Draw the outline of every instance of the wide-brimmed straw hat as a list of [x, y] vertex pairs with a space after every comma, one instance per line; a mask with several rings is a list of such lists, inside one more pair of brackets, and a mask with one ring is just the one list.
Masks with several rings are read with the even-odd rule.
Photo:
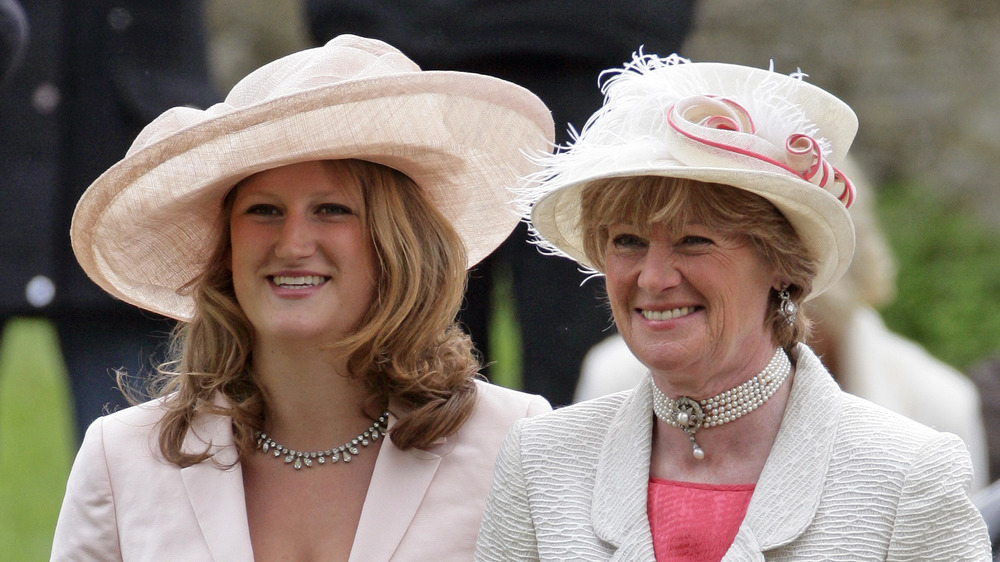
[[204, 110], [182, 107], [170, 109], [144, 128], [125, 156], [91, 185], [77, 205], [71, 231], [73, 249], [82, 267], [97, 284], [116, 297], [140, 307], [184, 321], [192, 318], [193, 299], [181, 289], [203, 271], [220, 235], [220, 210], [225, 194], [239, 181], [260, 171], [302, 161], [353, 158], [384, 164], [411, 177], [456, 229], [466, 244], [470, 267], [494, 250], [511, 232], [520, 218], [512, 208], [508, 189], [538, 167], [524, 153], [551, 150], [555, 131], [549, 110], [534, 94], [514, 84], [488, 76], [448, 71], [423, 71], [402, 53], [382, 42], [343, 34], [321, 47], [297, 52], [261, 67], [236, 84], [223, 102]]
[[579, 225], [581, 189], [595, 181], [618, 177], [647, 176], [675, 177], [728, 185], [754, 193], [770, 201], [786, 216], [818, 264], [810, 298], [825, 291], [848, 268], [854, 251], [854, 228], [846, 208], [855, 196], [853, 184], [836, 168], [843, 160], [858, 128], [856, 115], [843, 101], [803, 80], [804, 74], [783, 75], [772, 71], [722, 63], [693, 63], [675, 55], [665, 58], [638, 53], [625, 68], [607, 72], [611, 77], [604, 82], [605, 102], [564, 150], [537, 158], [546, 169], [535, 174], [519, 192], [522, 213], [529, 217], [544, 251], [573, 258], [588, 269], [594, 269], [585, 254]]

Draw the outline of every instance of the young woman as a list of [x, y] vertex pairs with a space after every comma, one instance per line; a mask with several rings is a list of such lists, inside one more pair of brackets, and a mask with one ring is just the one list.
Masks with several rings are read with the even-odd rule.
[[401, 559], [467, 560], [471, 557], [498, 446], [513, 421], [550, 409], [544, 400], [477, 381], [479, 365], [469, 339], [455, 323], [468, 268], [505, 239], [518, 219], [508, 208], [506, 187], [534, 168], [521, 151], [544, 149], [552, 140], [552, 122], [543, 104], [528, 91], [494, 78], [450, 72], [422, 72], [400, 52], [379, 41], [341, 35], [323, 47], [294, 54], [262, 67], [237, 84], [224, 103], [207, 109], [174, 108], [146, 127], [126, 157], [93, 184], [77, 206], [72, 235], [78, 259], [94, 280], [112, 294], [137, 306], [181, 320], [174, 336], [175, 360], [161, 368], [164, 381], [155, 400], [100, 418], [90, 428], [72, 469], [53, 544], [53, 559], [380, 560]]

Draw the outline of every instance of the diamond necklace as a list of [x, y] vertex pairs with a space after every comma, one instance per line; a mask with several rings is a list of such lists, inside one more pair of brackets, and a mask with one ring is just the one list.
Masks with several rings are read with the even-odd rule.
[[298, 470], [304, 466], [312, 467], [314, 463], [323, 464], [329, 463], [333, 464], [341, 460], [345, 463], [349, 463], [361, 451], [357, 446], [367, 447], [386, 433], [389, 412], [387, 410], [364, 432], [345, 444], [324, 451], [306, 452], [291, 450], [276, 442], [264, 432], [260, 431], [255, 432], [256, 448], [265, 453], [272, 452], [274, 457], [284, 456], [284, 462], [291, 465]]
[[688, 437], [692, 444], [692, 453], [695, 458], [701, 460], [706, 455], [695, 440], [695, 434], [701, 427], [715, 427], [737, 419], [753, 411], [766, 402], [781, 386], [791, 370], [791, 362], [779, 346], [765, 368], [754, 377], [735, 387], [712, 397], [696, 401], [686, 396], [673, 400], [667, 396], [653, 383], [653, 409], [655, 414], [661, 421], [681, 429]]

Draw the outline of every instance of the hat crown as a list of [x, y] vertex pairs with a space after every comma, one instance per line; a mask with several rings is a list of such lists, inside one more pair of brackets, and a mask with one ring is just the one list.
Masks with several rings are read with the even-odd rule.
[[332, 39], [323, 46], [305, 50], [273, 61], [255, 70], [237, 83], [226, 98], [225, 103], [233, 107], [241, 108], [318, 88], [349, 81], [421, 71], [418, 66], [397, 49], [381, 41], [349, 35], [343, 35]]
[[791, 174], [826, 189], [848, 206], [853, 199], [853, 184], [835, 168], [846, 155], [857, 128], [857, 117], [843, 101], [804, 81], [802, 72], [785, 75], [768, 70], [718, 63], [692, 63], [676, 55], [664, 58], [638, 54], [629, 65], [602, 74], [605, 101], [566, 150], [548, 159], [548, 175], [562, 177], [561, 184], [605, 170], [669, 166], [723, 168]]
[[350, 35], [342, 35], [328, 41], [324, 46], [303, 50], [275, 60], [250, 73], [236, 84], [223, 101], [203, 110], [190, 107], [175, 107], [168, 110], [149, 123], [140, 133], [127, 152], [129, 156], [185, 129], [244, 108], [275, 101], [285, 97], [356, 80], [420, 72], [420, 67], [397, 49], [382, 41]]

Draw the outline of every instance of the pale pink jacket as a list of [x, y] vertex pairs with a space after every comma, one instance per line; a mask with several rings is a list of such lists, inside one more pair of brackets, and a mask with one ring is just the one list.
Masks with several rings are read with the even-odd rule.
[[[162, 411], [152, 402], [102, 417], [90, 426], [71, 471], [54, 538], [51, 560], [122, 560], [253, 561], [240, 465], [225, 471], [209, 460], [183, 469], [164, 461], [158, 452], [156, 425]], [[549, 404], [543, 399], [480, 382], [478, 403], [470, 419], [458, 432], [430, 450], [403, 451], [386, 443], [380, 450], [349, 559], [367, 562], [395, 560], [471, 560], [491, 479], [496, 453], [508, 429], [516, 420], [550, 410]], [[217, 460], [226, 465], [236, 460], [230, 417], [203, 415], [197, 418], [184, 443], [190, 451], [202, 451], [206, 442], [214, 443]]]

